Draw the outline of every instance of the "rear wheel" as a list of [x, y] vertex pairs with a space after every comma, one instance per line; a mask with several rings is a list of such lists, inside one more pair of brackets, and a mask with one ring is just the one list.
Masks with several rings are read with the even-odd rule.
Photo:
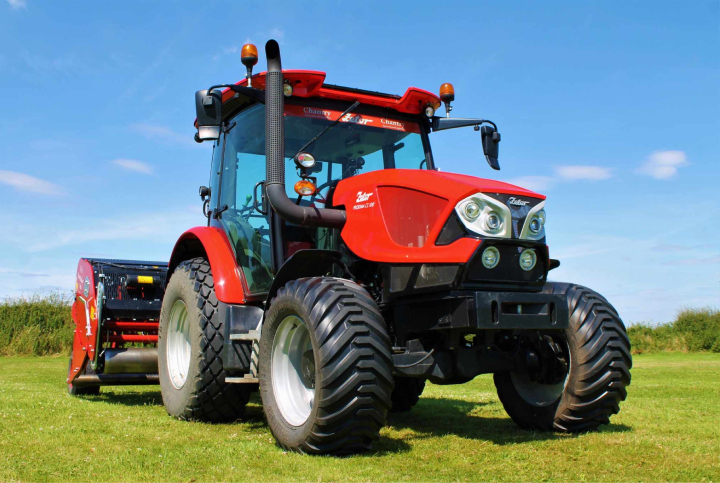
[[226, 373], [223, 368], [221, 354], [224, 343], [224, 325], [218, 314], [218, 301], [215, 295], [214, 282], [209, 263], [203, 257], [181, 262], [173, 273], [165, 293], [160, 316], [158, 350], [158, 367], [161, 391], [165, 408], [171, 416], [181, 419], [214, 422], [233, 421], [241, 416], [249, 397], [250, 389], [247, 385], [225, 383]]
[[260, 347], [259, 375], [262, 400], [270, 429], [280, 445], [291, 451], [319, 454], [349, 454], [367, 450], [378, 437], [391, 403], [390, 396], [393, 385], [389, 336], [383, 319], [375, 303], [365, 290], [351, 281], [327, 277], [298, 279], [281, 288], [272, 302], [263, 326]]
[[413, 378], [395, 377], [395, 385], [391, 396], [392, 402], [391, 412], [406, 412], [416, 405], [424, 389], [426, 381], [423, 379]]
[[629, 340], [624, 326], [615, 309], [601, 296], [592, 290], [576, 285], [554, 283], [546, 285], [545, 292], [566, 295], [570, 318], [568, 330], [540, 334], [535, 339], [542, 357], [540, 370], [533, 373], [517, 373], [511, 372], [495, 373], [494, 379], [500, 400], [510, 417], [522, 428], [532, 430], [554, 430], [564, 432], [575, 432], [591, 430], [608, 423], [610, 416], [618, 412], [620, 402], [626, 399], [626, 388], [630, 383], [630, 369], [632, 365]]

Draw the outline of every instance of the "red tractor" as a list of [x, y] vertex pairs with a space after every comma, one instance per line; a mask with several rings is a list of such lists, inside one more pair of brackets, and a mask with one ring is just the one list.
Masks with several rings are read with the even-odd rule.
[[[326, 84], [323, 71], [282, 71], [278, 43], [272, 40], [266, 44], [267, 72], [252, 76], [258, 52], [251, 44], [241, 50], [248, 76], [237, 84], [214, 86], [196, 93], [196, 142], [213, 142], [211, 186], [200, 188], [207, 223], [183, 233], [167, 263], [81, 259], [73, 314], [77, 327], [67, 382], [72, 394], [94, 394], [102, 385], [159, 383], [167, 413], [181, 419], [217, 422], [239, 419], [251, 393], [259, 389], [270, 430], [283, 448], [306, 453], [345, 454], [368, 450], [385, 424], [388, 411], [407, 411], [417, 402], [426, 382], [455, 385], [492, 372], [500, 399], [510, 417], [523, 429], [570, 432], [593, 430], [617, 413], [630, 383], [630, 344], [618, 312], [601, 295], [583, 286], [547, 281], [547, 274], [560, 263], [550, 258], [546, 242], [544, 196], [510, 184], [437, 170], [429, 142], [430, 133], [467, 126], [480, 131], [483, 151], [491, 167], [498, 170], [499, 132], [490, 120], [449, 118], [454, 95], [451, 84], [442, 85], [440, 96], [413, 87], [400, 96]], [[447, 117], [434, 115], [444, 101]]]

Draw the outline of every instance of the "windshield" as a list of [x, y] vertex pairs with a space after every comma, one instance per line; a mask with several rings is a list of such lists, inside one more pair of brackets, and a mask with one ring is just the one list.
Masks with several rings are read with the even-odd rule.
[[[426, 169], [427, 165], [420, 125], [415, 122], [374, 115], [358, 114], [354, 112], [344, 116], [340, 123], [306, 149], [318, 161], [311, 174], [318, 179], [318, 187], [322, 192], [335, 181], [359, 174], [382, 169]], [[299, 149], [342, 114], [342, 110], [296, 105], [285, 105], [285, 115], [286, 186], [289, 196], [296, 196], [292, 186], [299, 178], [292, 158]], [[243, 119], [241, 128], [234, 128], [230, 131], [227, 149], [232, 149], [231, 144], [236, 148], [238, 157], [243, 156], [245, 166], [253, 165], [263, 171], [251, 174], [259, 181], [264, 179], [265, 131], [265, 112], [264, 105], [259, 104], [239, 114], [237, 120]], [[262, 162], [250, 159], [255, 156], [262, 158]]]

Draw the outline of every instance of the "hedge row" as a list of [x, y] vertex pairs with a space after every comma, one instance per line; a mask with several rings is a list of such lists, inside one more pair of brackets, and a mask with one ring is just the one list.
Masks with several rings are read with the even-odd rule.
[[[72, 345], [73, 329], [71, 318], [70, 300], [66, 297], [58, 295], [34, 296], [28, 299], [10, 299], [0, 302], [0, 355], [41, 355], [69, 353]], [[637, 324], [627, 327], [634, 354], [663, 351], [683, 351], [687, 352], [702, 351], [720, 352], [720, 310], [706, 308], [704, 309], [687, 309], [680, 312], [674, 322], [667, 324], [652, 326], [645, 324]]]

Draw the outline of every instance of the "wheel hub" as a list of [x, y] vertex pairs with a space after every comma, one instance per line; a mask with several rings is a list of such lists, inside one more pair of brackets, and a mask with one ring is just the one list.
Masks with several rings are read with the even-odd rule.
[[567, 344], [564, 340], [556, 339], [551, 336], [535, 333], [536, 335], [520, 341], [525, 348], [524, 369], [520, 372], [511, 372], [511, 378], [518, 393], [526, 402], [539, 407], [550, 405], [559, 399], [563, 392], [569, 371], [569, 353], [567, 349]]
[[167, 332], [166, 356], [167, 362], [167, 367], [171, 382], [176, 389], [181, 389], [184, 385], [186, 381], [190, 366], [191, 349], [190, 336], [190, 323], [188, 320], [188, 312], [185, 303], [181, 300], [176, 300], [172, 307]]
[[310, 415], [314, 404], [315, 386], [315, 360], [309, 331], [303, 321], [298, 317], [293, 315], [285, 318], [280, 324], [274, 337], [271, 358], [271, 375], [273, 390], [273, 394], [283, 418], [291, 425], [300, 426], [306, 422]]

